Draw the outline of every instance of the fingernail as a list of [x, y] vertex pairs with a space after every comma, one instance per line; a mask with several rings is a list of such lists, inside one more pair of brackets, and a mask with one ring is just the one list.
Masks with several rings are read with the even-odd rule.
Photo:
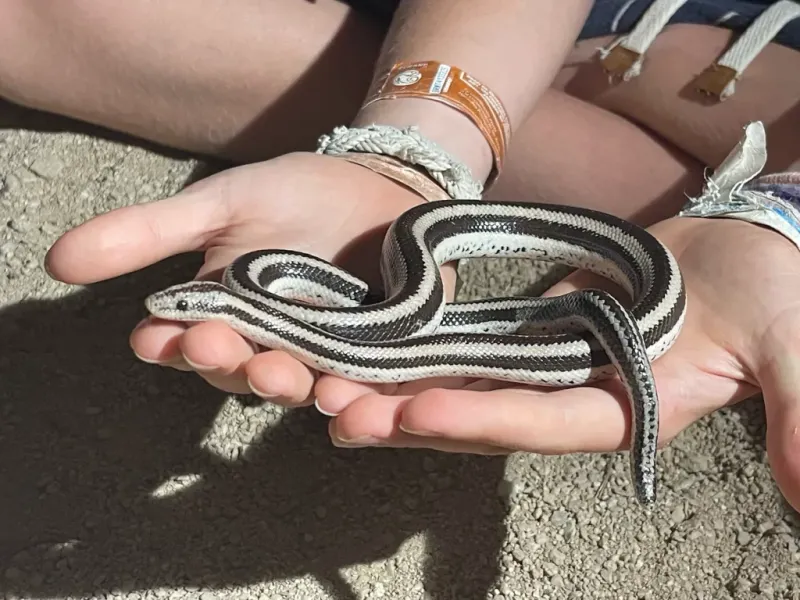
[[318, 399], [315, 399], [314, 404], [315, 408], [322, 414], [329, 417], [334, 417], [338, 416], [338, 413], [335, 413], [326, 411], [320, 407]]
[[424, 437], [439, 437], [440, 434], [435, 433], [435, 432], [419, 430], [414, 430], [400, 423], [398, 426], [400, 430], [406, 433], [413, 435]]
[[201, 365], [189, 360], [184, 354], [183, 358], [186, 363], [194, 370], [200, 372], [211, 372], [217, 370], [218, 367], [214, 366]]
[[51, 279], [57, 280], [57, 279], [53, 274], [50, 263], [49, 256], [46, 256], [44, 261], [42, 265], [45, 272]]
[[361, 436], [350, 439], [345, 439], [337, 437], [333, 439], [334, 445], [338, 447], [348, 447], [353, 448], [375, 446], [381, 446], [385, 443], [371, 436]]
[[133, 352], [137, 359], [138, 359], [143, 362], [148, 364], [159, 365], [164, 364], [160, 361], [156, 359], [148, 359], [140, 355], [134, 350]]
[[258, 389], [252, 382], [248, 376], [247, 382], [249, 387], [253, 393], [262, 398], [267, 399], [275, 398], [279, 396], [279, 394], [275, 394], [267, 393], [263, 391]]

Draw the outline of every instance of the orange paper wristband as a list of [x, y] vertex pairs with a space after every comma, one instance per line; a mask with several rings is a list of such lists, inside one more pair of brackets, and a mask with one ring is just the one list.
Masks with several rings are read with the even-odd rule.
[[506, 154], [511, 132], [508, 116], [501, 102], [487, 86], [459, 68], [435, 61], [399, 62], [375, 80], [363, 106], [367, 106], [379, 100], [399, 98], [425, 98], [441, 102], [458, 110], [470, 118], [483, 134], [492, 151], [495, 165], [490, 181], [495, 179], [501, 171]]

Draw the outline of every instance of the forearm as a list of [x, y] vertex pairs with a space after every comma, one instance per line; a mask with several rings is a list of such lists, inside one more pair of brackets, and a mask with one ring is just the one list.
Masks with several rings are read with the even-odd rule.
[[[591, 5], [590, 0], [429, 0], [404, 0], [400, 5], [384, 44], [376, 71], [383, 72], [398, 61], [434, 60], [459, 67], [489, 87], [501, 101], [508, 115], [512, 132], [527, 118], [541, 95], [549, 85], [573, 46]], [[481, 133], [470, 119], [452, 108], [426, 99], [403, 98], [373, 103], [360, 111], [353, 125], [383, 124], [401, 127], [417, 124], [424, 135], [467, 164], [477, 179], [485, 180], [493, 165], [491, 152]]]

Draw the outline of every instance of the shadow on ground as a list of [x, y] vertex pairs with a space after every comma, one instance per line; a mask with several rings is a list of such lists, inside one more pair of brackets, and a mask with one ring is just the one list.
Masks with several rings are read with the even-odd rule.
[[[504, 459], [454, 456], [424, 452], [346, 451], [330, 447], [325, 420], [312, 409], [288, 412], [254, 442], [245, 458], [228, 462], [214, 457], [199, 445], [226, 398], [193, 376], [139, 363], [127, 347], [127, 335], [143, 313], [142, 300], [148, 291], [192, 275], [195, 267], [184, 260], [167, 262], [133, 275], [96, 285], [60, 301], [29, 301], [0, 311], [2, 397], [0, 405], [0, 565], [19, 565], [0, 591], [30, 598], [88, 595], [103, 590], [168, 586], [230, 586], [312, 573], [339, 598], [355, 598], [336, 570], [390, 556], [407, 539], [420, 531], [429, 534], [430, 557], [423, 580], [432, 598], [482, 597], [497, 575], [497, 559], [505, 533], [502, 523], [506, 510], [496, 491], [504, 471]], [[204, 481], [168, 498], [153, 498], [151, 493], [169, 477], [199, 473]]]

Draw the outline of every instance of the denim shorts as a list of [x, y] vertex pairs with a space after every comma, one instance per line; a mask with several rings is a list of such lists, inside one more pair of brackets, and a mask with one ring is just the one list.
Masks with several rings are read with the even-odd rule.
[[[670, 18], [669, 25], [678, 23], [712, 25], [742, 33], [765, 10], [776, 0], [689, 0]], [[595, 0], [589, 15], [579, 36], [580, 40], [612, 35], [620, 35], [629, 33], [650, 5], [653, 0]], [[389, 22], [400, 0], [346, 0], [352, 7], [385, 23]], [[800, 19], [796, 19], [786, 24], [772, 41], [800, 51]]]

